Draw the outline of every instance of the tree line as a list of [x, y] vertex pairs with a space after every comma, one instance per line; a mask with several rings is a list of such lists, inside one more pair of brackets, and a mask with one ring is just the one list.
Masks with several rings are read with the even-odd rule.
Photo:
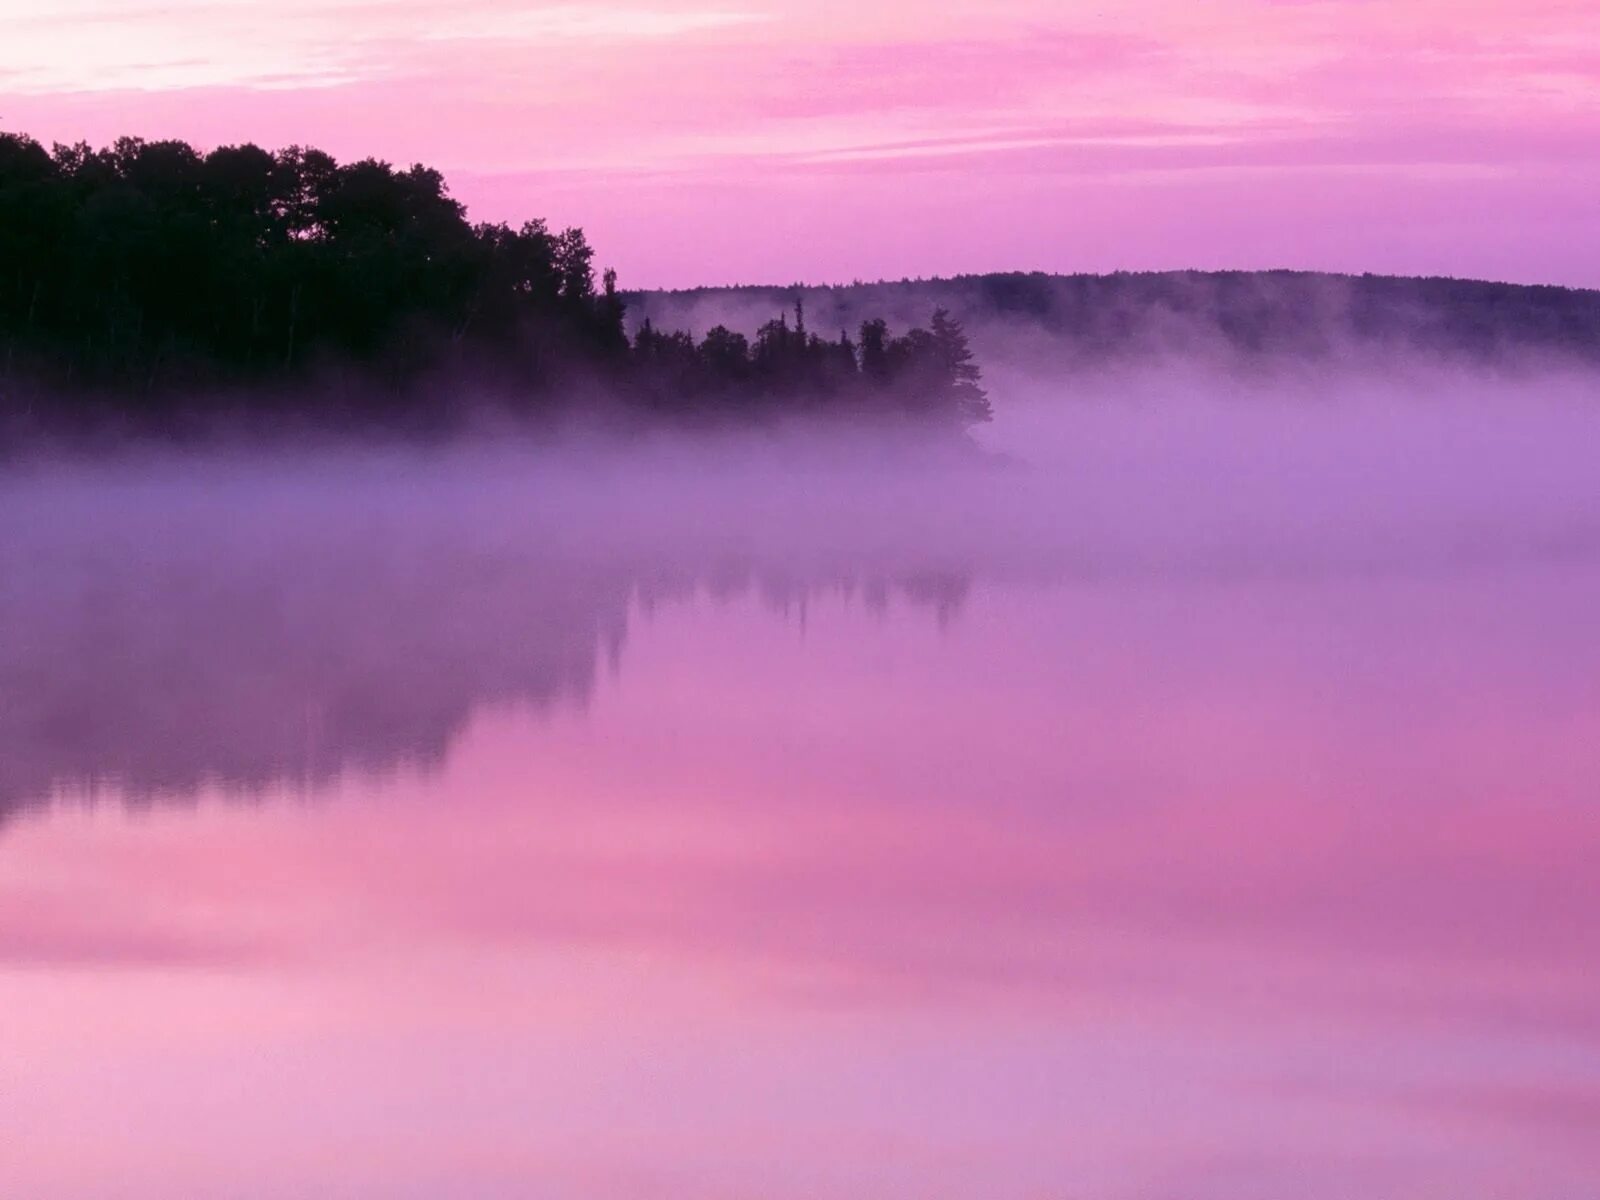
[[943, 309], [935, 310], [929, 328], [913, 328], [902, 336], [892, 336], [885, 320], [873, 318], [860, 324], [857, 341], [842, 329], [835, 340], [807, 331], [803, 301], [796, 301], [792, 327], [785, 314], [761, 326], [753, 340], [720, 324], [697, 342], [688, 332], [659, 332], [647, 318], [634, 339], [633, 359], [654, 403], [671, 405], [682, 401], [719, 407], [768, 405], [826, 407], [847, 404], [860, 409], [898, 412], [966, 424], [989, 421], [992, 409], [981, 383], [981, 373], [962, 327]]
[[581, 230], [470, 221], [438, 171], [419, 165], [401, 169], [372, 158], [343, 164], [320, 150], [296, 146], [272, 152], [248, 143], [203, 152], [183, 142], [125, 138], [101, 149], [82, 144], [46, 147], [25, 135], [0, 133], [0, 403], [46, 396], [150, 417], [204, 403], [262, 409], [324, 402], [331, 393], [345, 406], [442, 413], [471, 396], [491, 396], [510, 407], [535, 410], [574, 395], [606, 395], [661, 413], [754, 414], [804, 408], [871, 408], [960, 424], [988, 419], [989, 407], [965, 333], [945, 312], [898, 337], [879, 319], [832, 339], [807, 331], [803, 309], [768, 323], [752, 339], [719, 325], [700, 339], [644, 324], [632, 337], [614, 271], [597, 274], [593, 251]]

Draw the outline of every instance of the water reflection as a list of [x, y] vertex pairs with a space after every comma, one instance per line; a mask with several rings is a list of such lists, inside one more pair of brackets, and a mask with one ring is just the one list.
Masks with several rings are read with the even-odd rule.
[[[1599, 573], [1582, 505], [1556, 503], [1515, 527], [1474, 524], [1459, 501], [1318, 519], [1269, 509], [1251, 525], [1180, 504], [1141, 528], [1130, 490], [1087, 522], [999, 507], [987, 477], [917, 491], [921, 531], [891, 479], [892, 521], [826, 475], [754, 513], [684, 502], [653, 524], [648, 499], [618, 512], [589, 489], [414, 480], [133, 483], [31, 492], [30, 520], [1, 518], [2, 785], [11, 808], [100, 779], [109, 795], [199, 802], [10, 822], [0, 844], [1, 1125], [22, 1152], [0, 1157], [0, 1192], [32, 1196], [623, 1197], [971, 1196], [1333, 1200], [1350, 1196], [1587, 1199], [1600, 1166], [1589, 1132], [1600, 1113], [1600, 812], [1593, 796], [1600, 715]], [[328, 804], [212, 804], [239, 791], [276, 797], [313, 787]]]
[[[415, 1195], [440, 1188], [510, 1198], [534, 1187], [571, 1197], [843, 1194], [1195, 1196], [1500, 1195], [1513, 1186], [1576, 1200], [1600, 1167], [1588, 1135], [1600, 1074], [1600, 907], [1591, 882], [1600, 836], [1592, 789], [1600, 652], [1582, 633], [1600, 596], [1600, 572], [1562, 568], [1426, 579], [1014, 587], [978, 582], [948, 630], [908, 607], [880, 619], [836, 598], [812, 604], [803, 638], [756, 599], [666, 605], [631, 629], [621, 678], [600, 677], [587, 713], [479, 710], [437, 773], [347, 784], [330, 805], [155, 811], [141, 820], [20, 822], [0, 845], [10, 864], [0, 897], [0, 987], [11, 1019], [13, 1099], [0, 1113], [35, 1149], [8, 1168], [23, 1195], [74, 1194], [75, 1160], [46, 1148], [120, 1079], [140, 1098], [102, 1158], [150, 1164], [122, 1195], [217, 1191], [247, 1169], [243, 1196], [282, 1196], [314, 1179], [329, 1195]], [[338, 1119], [347, 1153], [335, 1167], [313, 1151], [320, 1123]], [[203, 1112], [217, 1158], [180, 1153]]]
[[203, 487], [153, 488], [147, 479], [126, 486], [135, 506], [121, 507], [123, 487], [98, 479], [71, 497], [88, 506], [82, 514], [51, 512], [48, 486], [0, 527], [0, 817], [53, 796], [114, 796], [134, 804], [181, 798], [208, 784], [243, 798], [280, 783], [315, 791], [351, 771], [382, 774], [404, 766], [439, 766], [473, 713], [482, 706], [519, 705], [535, 713], [587, 703], [603, 664], [619, 670], [631, 614], [700, 595], [722, 602], [753, 594], [773, 612], [799, 622], [816, 596], [843, 595], [881, 613], [894, 597], [945, 623], [959, 608], [971, 581], [959, 568], [910, 560], [886, 569], [858, 555], [795, 564], [723, 543], [700, 547], [685, 541], [682, 525], [661, 545], [620, 544], [587, 527], [555, 526], [527, 509], [494, 511], [494, 491], [443, 497], [451, 509], [395, 513], [392, 480], [319, 511], [259, 480], [240, 497], [251, 507], [221, 512]]

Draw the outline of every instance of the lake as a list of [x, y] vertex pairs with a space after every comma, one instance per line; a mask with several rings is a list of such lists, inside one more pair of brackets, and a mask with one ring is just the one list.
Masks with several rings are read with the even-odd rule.
[[722, 442], [606, 448], [174, 453], [12, 466], [0, 487], [0, 1191], [18, 1198], [155, 1197], [952, 1198], [1243, 1200], [1589, 1198], [1600, 1175], [1600, 761], [1600, 483], [1592, 466], [1600, 413], [1565, 393], [1545, 404], [1500, 386], [1472, 396], [1229, 397], [1182, 405], [1162, 391], [1114, 407], [1033, 405], [987, 434], [1000, 460]]

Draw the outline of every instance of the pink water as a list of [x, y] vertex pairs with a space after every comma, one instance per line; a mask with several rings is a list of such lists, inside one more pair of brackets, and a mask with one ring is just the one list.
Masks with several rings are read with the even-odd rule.
[[[1600, 562], [1577, 550], [1411, 563], [1309, 559], [1274, 570], [956, 570], [774, 581], [696, 567], [667, 587], [657, 571], [546, 575], [519, 559], [447, 560], [449, 603], [400, 566], [338, 610], [330, 565], [268, 601], [240, 581], [276, 563], [267, 549], [186, 576], [182, 549], [80, 544], [52, 559], [13, 526], [3, 548], [35, 573], [7, 587], [0, 866], [0, 1195], [19, 1198], [550, 1197], [576, 1200], [939, 1197], [1259, 1200], [1591, 1198], [1600, 1186], [1600, 827], [1595, 746], [1600, 745]], [[65, 602], [62, 581], [85, 560], [104, 570], [120, 607], [80, 579]], [[221, 586], [193, 611], [171, 605]]]

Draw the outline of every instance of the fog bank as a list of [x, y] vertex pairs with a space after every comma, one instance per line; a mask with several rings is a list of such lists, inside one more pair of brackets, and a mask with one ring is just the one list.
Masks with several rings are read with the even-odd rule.
[[0, 469], [0, 811], [109, 784], [130, 797], [182, 794], [210, 780], [248, 792], [285, 779], [313, 788], [345, 773], [440, 761], [473, 712], [488, 704], [582, 708], [604, 670], [626, 671], [629, 625], [652, 606], [758, 597], [791, 622], [816, 602], [909, 608], [929, 622], [958, 622], [973, 587], [1182, 588], [1545, 573], [1590, 577], [1600, 566], [1600, 414], [1588, 379], [1556, 374], [1516, 380], [1421, 369], [1402, 383], [1350, 376], [1243, 385], [1236, 375], [1193, 370], [1103, 373], [1069, 386], [1016, 382], [972, 454], [831, 430], [543, 442], [482, 438], [431, 448], [320, 442], [290, 449], [147, 449], [94, 459], [29, 457]]

